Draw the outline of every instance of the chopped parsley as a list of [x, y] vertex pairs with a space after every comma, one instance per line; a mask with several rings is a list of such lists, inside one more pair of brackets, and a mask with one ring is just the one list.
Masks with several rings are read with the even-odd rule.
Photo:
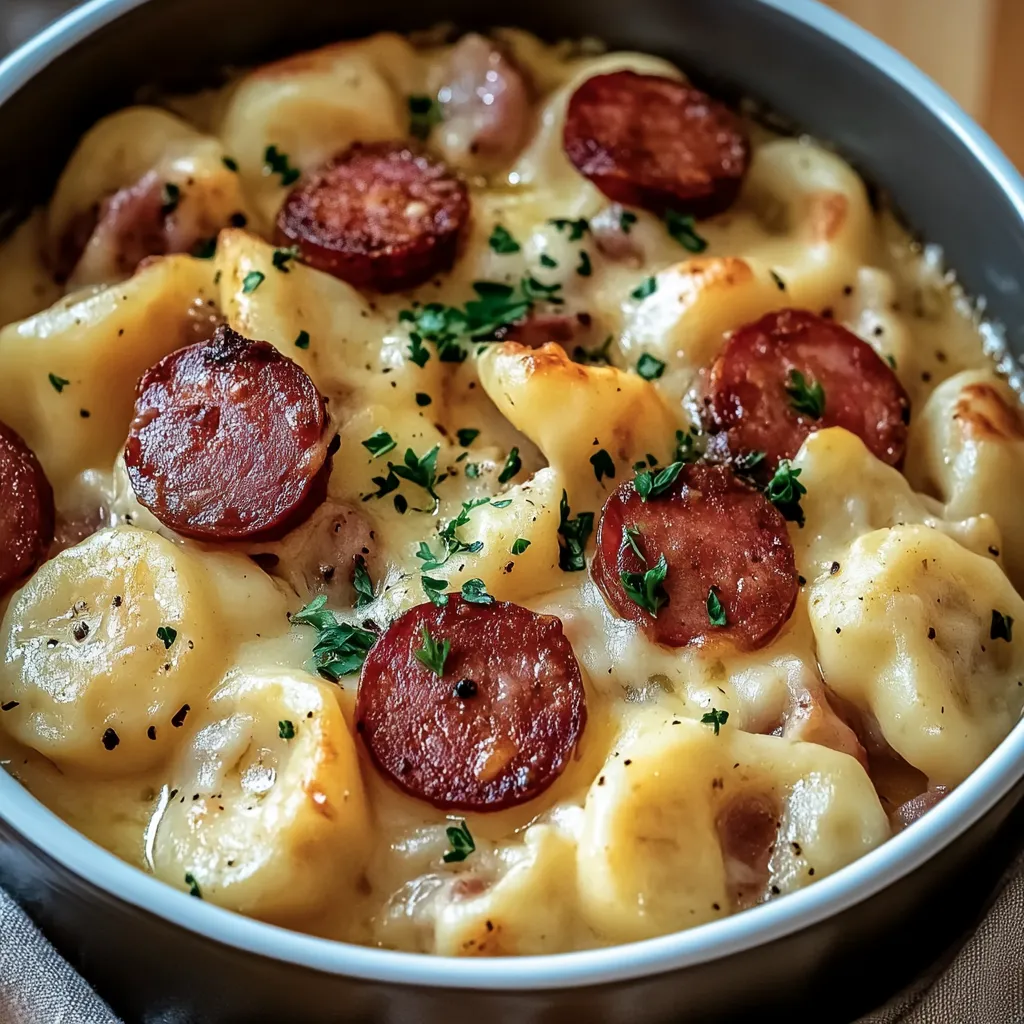
[[620, 579], [625, 593], [633, 602], [653, 616], [657, 616], [659, 609], [667, 602], [668, 597], [664, 590], [663, 585], [668, 573], [668, 566], [665, 556], [661, 553], [656, 564], [642, 572], [620, 571]]
[[579, 254], [579, 263], [575, 271], [579, 276], [588, 277], [592, 275], [592, 264], [588, 252], [582, 249]]
[[709, 621], [712, 626], [723, 627], [727, 625], [726, 613], [719, 598], [715, 587], [710, 587], [708, 594], [706, 604]]
[[434, 571], [446, 563], [451, 556], [457, 553], [477, 553], [484, 547], [481, 541], [467, 543], [458, 538], [457, 531], [469, 523], [471, 512], [476, 508], [491, 502], [487, 497], [464, 502], [460, 513], [438, 532], [444, 549], [440, 555], [435, 555], [429, 545], [425, 542], [420, 541], [416, 556], [424, 563], [421, 569], [425, 572]]
[[629, 234], [633, 225], [637, 222], [637, 215], [627, 210], [623, 210], [620, 216], [619, 221], [620, 230], [625, 234]]
[[891, 369], [895, 371], [897, 367], [896, 358], [890, 353], [885, 355], [885, 358]]
[[630, 293], [632, 298], [636, 300], [642, 300], [653, 294], [657, 289], [657, 281], [655, 277], [651, 276], [645, 279]]
[[600, 483], [604, 477], [615, 478], [615, 468], [614, 463], [610, 455], [606, 450], [602, 448], [592, 456], [589, 460], [593, 468], [597, 481]]
[[296, 734], [296, 730], [293, 722], [289, 720], [281, 720], [278, 722], [279, 732], [279, 738], [286, 740], [290, 740], [294, 738]]
[[179, 186], [172, 182], [164, 182], [161, 193], [161, 215], [166, 217], [172, 214], [177, 208], [179, 204], [181, 196], [181, 190]]
[[445, 863], [462, 862], [475, 851], [475, 843], [465, 820], [456, 825], [447, 827], [446, 833], [451, 849], [444, 854], [442, 859]]
[[264, 153], [264, 174], [276, 174], [280, 176], [282, 186], [292, 185], [300, 176], [300, 170], [291, 166], [287, 155], [279, 151], [276, 145], [268, 145]]
[[480, 431], [474, 428], [462, 428], [457, 431], [457, 439], [460, 446], [468, 448], [479, 435]]
[[386, 431], [382, 429], [378, 429], [368, 438], [361, 442], [362, 446], [366, 448], [374, 458], [376, 458], [388, 453], [396, 447], [396, 443], [390, 434]]
[[791, 368], [789, 372], [785, 390], [789, 398], [789, 404], [796, 412], [809, 416], [814, 419], [821, 419], [825, 408], [825, 395], [821, 383], [817, 381], [808, 382], [799, 370]]
[[990, 638], [993, 640], [1001, 639], [1007, 642], [1012, 642], [1012, 630], [1014, 619], [1010, 616], [993, 609], [990, 630]]
[[408, 99], [409, 125], [409, 133], [420, 140], [426, 140], [433, 127], [443, 120], [441, 108], [429, 95], [410, 95]]
[[48, 376], [49, 381], [53, 388], [59, 393], [63, 392], [64, 387], [70, 385], [71, 381], [61, 377], [51, 372]]
[[177, 630], [168, 626], [160, 626], [156, 631], [156, 636], [164, 645], [165, 649], [170, 649], [177, 637]]
[[786, 291], [786, 284], [779, 274], [774, 270], [770, 268], [769, 273], [773, 280], [780, 291]]
[[223, 156], [222, 161], [223, 165], [231, 172], [237, 173], [239, 169], [239, 166], [236, 160], [229, 156]]
[[521, 251], [521, 246], [504, 226], [496, 224], [489, 238], [488, 243], [492, 251], [500, 255], [504, 255], [513, 254]]
[[571, 512], [567, 497], [567, 493], [563, 490], [560, 502], [560, 520], [558, 531], [560, 548], [559, 555], [559, 566], [565, 572], [582, 571], [586, 569], [585, 554], [586, 545], [593, 528], [594, 513], [581, 511], [575, 519], [570, 518]]
[[652, 469], [644, 469], [636, 473], [634, 480], [634, 486], [642, 501], [647, 502], [650, 498], [660, 496], [670, 489], [678, 477], [684, 465], [684, 461], [676, 461], [657, 472]]
[[251, 294], [256, 290], [265, 279], [265, 274], [257, 270], [253, 270], [246, 274], [242, 283], [242, 290], [243, 294]]
[[352, 581], [356, 596], [355, 604], [356, 608], [365, 607], [374, 601], [373, 584], [366, 566], [365, 560], [362, 555], [357, 555], [354, 562]]
[[448, 601], [448, 596], [447, 591], [448, 585], [448, 581], [444, 579], [437, 579], [423, 575], [421, 581], [424, 591], [429, 600], [437, 607], [443, 607], [447, 605]]
[[291, 623], [309, 625], [318, 630], [318, 638], [313, 650], [313, 662], [321, 675], [334, 682], [359, 670], [367, 654], [377, 638], [375, 633], [346, 623], [339, 623], [331, 612], [325, 609], [327, 595], [319, 595], [303, 608], [291, 616]]
[[561, 284], [545, 285], [527, 274], [515, 285], [486, 281], [475, 281], [472, 286], [477, 297], [467, 302], [462, 308], [434, 303], [429, 303], [415, 310], [402, 310], [398, 320], [412, 324], [411, 340], [416, 337], [435, 343], [441, 361], [461, 362], [467, 354], [463, 342], [492, 340], [500, 327], [524, 319], [538, 301], [558, 305], [564, 301], [560, 296]]
[[581, 346], [575, 346], [572, 353], [572, 358], [574, 362], [582, 364], [599, 365], [611, 365], [609, 354], [610, 348], [614, 340], [613, 335], [608, 335], [604, 341], [599, 347], [592, 349], [587, 349]]
[[801, 496], [807, 493], [805, 487], [796, 479], [801, 473], [801, 469], [793, 469], [789, 460], [782, 459], [776, 469], [764, 492], [767, 498], [775, 505], [786, 520], [796, 522], [801, 528], [804, 524], [804, 514], [800, 504]]
[[286, 248], [276, 248], [273, 253], [272, 258], [272, 266], [283, 273], [289, 273], [288, 263], [293, 260], [298, 260], [300, 254], [298, 245], [294, 245]]
[[192, 897], [202, 899], [201, 889], [196, 879], [190, 872], [186, 872], [184, 876], [184, 882], [189, 888], [189, 895]]
[[641, 535], [641, 531], [638, 527], [632, 526], [624, 526], [624, 537], [628, 545], [641, 561], [647, 565], [647, 558], [640, 549], [637, 542]]
[[704, 714], [700, 720], [702, 724], [712, 725], [716, 737], [720, 732], [720, 728], [728, 721], [729, 715], [728, 711], [713, 708], [710, 712]]
[[428, 406], [433, 402], [430, 394], [420, 392], [415, 394], [415, 398], [416, 404], [420, 407], [424, 407]]
[[465, 468], [465, 474], [467, 478], [473, 479], [477, 479], [481, 471], [480, 463], [468, 463]]
[[412, 332], [410, 335], [409, 357], [412, 362], [421, 368], [423, 368], [430, 357], [429, 351], [423, 343], [422, 337], [417, 332]]
[[708, 242], [696, 231], [694, 218], [689, 215], [682, 214], [672, 210], [668, 210], [665, 215], [665, 222], [667, 230], [670, 236], [688, 251], [697, 254], [707, 250]]
[[217, 237], [213, 236], [208, 238], [198, 240], [193, 247], [190, 254], [195, 258], [204, 260], [213, 258], [216, 254], [217, 242]]
[[310, 345], [310, 336], [308, 332], [304, 330], [301, 330], [294, 343], [296, 347], [303, 350], [307, 350]]
[[495, 601], [494, 597], [487, 592], [485, 582], [481, 579], [475, 578], [467, 581], [462, 585], [461, 594], [464, 600], [470, 603], [485, 605], [493, 604]]
[[548, 223], [552, 224], [559, 232], [568, 233], [568, 241], [572, 242], [580, 240], [590, 229], [589, 223], [585, 218], [580, 218], [575, 220], [559, 218], [549, 219]]
[[558, 262], [551, 256], [547, 253], [542, 253], [539, 257], [539, 263], [544, 267], [549, 269], [558, 267]]
[[439, 643], [432, 637], [426, 623], [421, 624], [422, 646], [413, 651], [414, 656], [418, 660], [438, 677], [443, 676], [445, 662], [452, 646], [448, 639], [444, 639]]
[[658, 379], [662, 376], [666, 367], [666, 363], [647, 353], [643, 353], [638, 361], [636, 369], [638, 374], [644, 379], [650, 381]]
[[523, 538], [517, 538], [514, 542], [511, 548], [511, 553], [516, 556], [523, 554], [530, 546], [531, 542], [530, 540]]
[[518, 447], [513, 447], [510, 452], [506, 460], [503, 468], [498, 478], [499, 483], [505, 484], [520, 472], [522, 465]]
[[743, 454], [736, 458], [733, 463], [734, 471], [739, 475], [749, 475], [755, 469], [762, 464], [766, 456], [764, 451], [755, 450]]
[[388, 477], [373, 477], [371, 481], [378, 485], [378, 491], [363, 498], [367, 501], [369, 497], [381, 497], [398, 488], [398, 477], [424, 489], [433, 500], [433, 507], [429, 509], [416, 509], [416, 511], [435, 511], [440, 500], [435, 490], [438, 481], [436, 466], [440, 445], [438, 444], [420, 458], [411, 447], [406, 449], [402, 466], [388, 462]]

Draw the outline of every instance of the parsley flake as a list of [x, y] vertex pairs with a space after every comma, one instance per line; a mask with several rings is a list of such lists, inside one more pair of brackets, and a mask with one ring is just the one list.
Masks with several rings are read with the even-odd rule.
[[343, 677], [359, 671], [367, 654], [377, 638], [376, 633], [345, 623], [339, 623], [331, 612], [325, 610], [327, 595], [319, 595], [303, 608], [291, 616], [291, 623], [309, 625], [318, 631], [317, 641], [313, 649], [313, 662], [319, 674], [336, 683]]
[[572, 358], [575, 363], [594, 365], [612, 365], [609, 353], [614, 339], [612, 335], [608, 335], [601, 345], [593, 349], [587, 349], [578, 345], [573, 348]]
[[265, 279], [265, 274], [257, 270], [253, 270], [246, 274], [242, 283], [242, 290], [243, 294], [251, 294], [256, 290]]
[[637, 363], [637, 373], [645, 380], [652, 381], [660, 378], [666, 368], [666, 363], [647, 353], [643, 353]]
[[604, 477], [615, 478], [615, 466], [610, 454], [603, 448], [590, 457], [590, 462], [593, 468], [597, 481], [600, 483]]
[[417, 332], [412, 332], [410, 336], [409, 359], [419, 367], [423, 368], [430, 357], [429, 351], [425, 346], [422, 338]]
[[368, 438], [360, 442], [370, 453], [375, 458], [379, 457], [391, 451], [396, 447], [396, 443], [389, 433], [382, 429], [378, 429]]
[[779, 274], [774, 270], [770, 268], [769, 272], [774, 282], [780, 291], [786, 291], [786, 284]]
[[755, 450], [743, 454], [736, 458], [733, 463], [734, 471], [739, 475], [743, 476], [750, 475], [758, 466], [762, 464], [766, 456], [764, 451]]
[[641, 536], [641, 531], [638, 527], [632, 526], [626, 526], [624, 529], [624, 537], [628, 545], [641, 561], [647, 565], [647, 559], [639, 547], [637, 542]]
[[539, 257], [539, 263], [546, 268], [558, 268], [558, 262], [551, 256], [547, 253], [542, 253]]
[[440, 445], [438, 444], [420, 458], [412, 448], [408, 448], [404, 456], [404, 465], [395, 465], [388, 463], [389, 475], [394, 475], [423, 488], [433, 500], [434, 504], [431, 510], [416, 509], [416, 511], [435, 511], [440, 500], [435, 490], [437, 479], [436, 466]]
[[294, 343], [297, 348], [304, 350], [309, 349], [311, 339], [309, 333], [303, 329], [299, 334]]
[[272, 263], [273, 267], [283, 273], [290, 273], [288, 263], [293, 260], [298, 260], [300, 254], [299, 247], [296, 245], [286, 248], [276, 248], [273, 253], [272, 258]]
[[187, 871], [184, 876], [184, 882], [189, 888], [189, 895], [192, 897], [202, 899], [202, 896], [200, 887], [194, 876]]
[[588, 252], [582, 249], [579, 254], [579, 263], [575, 271], [579, 276], [588, 277], [592, 275], [592, 264]]
[[445, 863], [462, 862], [475, 851], [475, 843], [465, 819], [458, 824], [446, 828], [446, 833], [451, 849], [444, 854], [442, 859]]
[[435, 555], [429, 545], [423, 541], [419, 543], [416, 557], [425, 563], [422, 567], [423, 572], [430, 572], [442, 567], [455, 553], [478, 553], [483, 547], [483, 543], [479, 541], [468, 543], [461, 540], [457, 535], [458, 530], [469, 523], [471, 512], [476, 508], [491, 502], [487, 497], [464, 502], [459, 514], [440, 529], [439, 535], [443, 548], [441, 555]]
[[637, 222], [637, 215], [627, 210], [623, 210], [620, 215], [619, 222], [620, 229], [623, 233], [628, 235], [631, 231], [632, 226]]
[[625, 593], [633, 602], [653, 616], [657, 616], [659, 610], [669, 599], [662, 586], [668, 574], [668, 565], [665, 557], [662, 553], [655, 565], [641, 572], [620, 571], [620, 579]]
[[362, 555], [357, 555], [354, 562], [352, 581], [356, 596], [355, 605], [357, 609], [372, 604], [374, 599], [373, 584], [366, 566], [365, 560]]
[[647, 278], [630, 293], [634, 300], [642, 300], [653, 294], [657, 289], [657, 279], [652, 276]]
[[489, 605], [495, 603], [494, 597], [487, 592], [485, 582], [481, 579], [475, 578], [467, 581], [462, 585], [461, 594], [464, 600], [470, 603], [485, 605]]
[[448, 639], [443, 639], [440, 644], [432, 637], [426, 623], [421, 624], [422, 646], [413, 651], [414, 656], [418, 660], [438, 677], [443, 676], [445, 662], [452, 646]]
[[457, 431], [457, 436], [458, 444], [463, 447], [469, 447], [479, 435], [480, 431], [474, 428], [462, 428]]
[[177, 208], [179, 204], [181, 196], [181, 190], [179, 186], [172, 182], [164, 182], [161, 193], [161, 215], [166, 217], [172, 214]]
[[497, 254], [502, 255], [513, 254], [521, 251], [521, 246], [504, 226], [496, 224], [489, 238], [488, 243], [491, 249]]
[[300, 176], [300, 170], [291, 166], [287, 155], [279, 151], [276, 145], [268, 145], [264, 153], [264, 174], [276, 174], [280, 176], [282, 186], [292, 185]]
[[223, 156], [222, 161], [225, 168], [234, 173], [237, 173], [239, 169], [239, 165], [235, 159], [229, 156]]
[[706, 605], [709, 621], [712, 626], [723, 627], [727, 625], [726, 613], [716, 591], [716, 587], [710, 587], [707, 598]]
[[440, 107], [429, 95], [410, 95], [408, 99], [409, 125], [409, 133], [420, 140], [425, 140], [429, 135], [433, 127], [444, 119]]
[[589, 223], [585, 218], [580, 218], [575, 220], [559, 218], [549, 219], [548, 223], [552, 224], [559, 232], [568, 233], [568, 241], [573, 242], [582, 239], [583, 235], [591, 229]]
[[825, 395], [821, 383], [817, 381], [808, 382], [799, 370], [791, 368], [789, 372], [785, 390], [789, 398], [789, 404], [796, 412], [809, 416], [814, 419], [821, 419], [825, 408]]
[[587, 541], [593, 529], [594, 516], [593, 512], [582, 512], [574, 519], [570, 518], [571, 512], [566, 493], [564, 489], [560, 502], [560, 520], [558, 531], [560, 548], [559, 555], [559, 565], [562, 570], [568, 572], [586, 570], [585, 553]]
[[426, 407], [433, 403], [430, 394], [419, 392], [415, 394], [416, 404], [420, 407]]
[[670, 489], [677, 479], [684, 465], [684, 461], [675, 461], [656, 473], [649, 469], [637, 472], [634, 481], [634, 487], [642, 501], [647, 502], [650, 498], [660, 496]]
[[765, 495], [776, 507], [787, 521], [796, 522], [799, 527], [804, 526], [804, 514], [800, 504], [801, 496], [807, 493], [805, 487], [796, 479], [801, 473], [801, 469], [793, 469], [789, 460], [782, 459], [764, 491]]
[[195, 258], [204, 260], [213, 258], [216, 254], [217, 242], [217, 237], [213, 236], [208, 238], [198, 240], [191, 249], [191, 255]]
[[516, 556], [523, 554], [530, 546], [531, 542], [530, 540], [523, 538], [517, 538], [514, 542], [511, 548], [511, 553]]
[[728, 711], [713, 708], [710, 712], [704, 714], [700, 720], [702, 724], [712, 725], [716, 736], [720, 734], [720, 728], [728, 721], [729, 715]]
[[294, 723], [289, 720], [281, 720], [278, 722], [279, 732], [279, 739], [290, 740], [294, 738], [296, 734], [296, 729]]
[[518, 447], [513, 447], [510, 452], [506, 460], [503, 468], [498, 478], [499, 483], [505, 484], [520, 472], [522, 465]]
[[447, 605], [448, 601], [448, 581], [445, 579], [437, 579], [423, 575], [421, 581], [424, 591], [429, 600], [437, 607], [443, 607]]
[[170, 649], [177, 637], [177, 630], [168, 626], [160, 626], [156, 631], [156, 636], [164, 645], [165, 649]]
[[51, 372], [48, 376], [49, 381], [53, 388], [59, 393], [61, 393], [65, 387], [71, 384], [70, 380], [61, 377]]
[[1012, 642], [1012, 630], [1014, 619], [1010, 616], [993, 609], [990, 630], [990, 638], [993, 640], [1001, 639], [1007, 642]]
[[665, 215], [665, 223], [669, 235], [689, 252], [697, 254], [707, 250], [708, 242], [696, 231], [694, 218], [689, 215], [682, 214], [672, 210], [668, 210]]

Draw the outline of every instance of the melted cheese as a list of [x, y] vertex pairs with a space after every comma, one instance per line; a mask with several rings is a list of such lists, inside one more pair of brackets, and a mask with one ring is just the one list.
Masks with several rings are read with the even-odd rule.
[[[22, 434], [49, 474], [64, 521], [89, 511], [106, 528], [52, 559], [6, 604], [0, 684], [0, 753], [6, 767], [69, 822], [132, 863], [229, 908], [320, 935], [451, 956], [544, 953], [619, 942], [688, 927], [813, 882], [882, 842], [890, 832], [859, 741], [833, 706], [854, 707], [892, 750], [939, 785], [958, 783], [1013, 726], [1022, 705], [1016, 644], [989, 638], [992, 610], [1021, 621], [1024, 607], [1000, 566], [1021, 581], [1020, 436], [1013, 396], [991, 375], [965, 301], [944, 279], [936, 252], [915, 247], [891, 217], [872, 212], [863, 182], [839, 157], [807, 139], [778, 139], [753, 126], [754, 158], [738, 204], [697, 228], [708, 249], [693, 257], [643, 210], [610, 250], [598, 235], [622, 214], [570, 166], [560, 147], [567, 98], [586, 76], [621, 68], [678, 77], [674, 67], [644, 54], [589, 55], [509, 30], [501, 36], [538, 91], [531, 138], [505, 172], [470, 180], [473, 220], [455, 269], [407, 295], [369, 296], [295, 261], [276, 260], [271, 231], [290, 168], [306, 172], [352, 142], [405, 136], [408, 99], [443, 82], [449, 46], [416, 46], [392, 33], [327, 47], [254, 70], [216, 92], [123, 111], [101, 121], [80, 143], [51, 201], [0, 247], [0, 315], [11, 324], [0, 330], [0, 418]], [[915, 405], [906, 478], [840, 429], [811, 435], [795, 461], [806, 487], [804, 528], [789, 527], [806, 587], [776, 640], [753, 653], [663, 649], [609, 609], [588, 574], [559, 567], [561, 504], [594, 515], [637, 460], [666, 460], [699, 411], [699, 380], [731, 329], [785, 304], [827, 310], [893, 362]], [[310, 675], [314, 629], [289, 625], [286, 615], [322, 591], [342, 620], [385, 622], [424, 599], [422, 545], [442, 555], [441, 529], [459, 516], [458, 551], [430, 574], [455, 586], [480, 578], [493, 595], [560, 618], [585, 676], [589, 719], [576, 758], [548, 791], [522, 808], [466, 816], [477, 850], [463, 862], [445, 863], [452, 818], [398, 791], [376, 773], [351, 725], [357, 678], [329, 685]], [[325, 395], [340, 441], [324, 507], [283, 540], [226, 551], [176, 537], [136, 501], [119, 454], [130, 423], [137, 377], [164, 354], [210, 333], [221, 321], [298, 361]], [[516, 286], [527, 274], [557, 293], [585, 348], [611, 364], [573, 361], [574, 345], [479, 344], [463, 363], [412, 360], [410, 311], [432, 302], [461, 307], [481, 280]], [[179, 185], [177, 216], [184, 234], [224, 223], [213, 258], [156, 257], [123, 281], [110, 233], [92, 233], [66, 290], [49, 273], [65, 239], [106, 199], [146, 178]], [[770, 808], [775, 841], [759, 873], [736, 859], [727, 820], [736, 800]], [[388, 464], [436, 450], [438, 504], [413, 483], [377, 497]], [[351, 584], [332, 573], [363, 555], [377, 596], [357, 611]], [[487, 242], [498, 224], [520, 243], [517, 252], [498, 253]], [[397, 447], [377, 458], [361, 443], [383, 429]], [[654, 382], [635, 372], [644, 354], [666, 364]], [[277, 560], [268, 577], [244, 553]], [[712, 708], [729, 716], [717, 733], [705, 719]], [[101, 740], [109, 728], [118, 738], [116, 763]], [[588, 218], [578, 237], [556, 220]], [[615, 476], [595, 472], [605, 452]]]

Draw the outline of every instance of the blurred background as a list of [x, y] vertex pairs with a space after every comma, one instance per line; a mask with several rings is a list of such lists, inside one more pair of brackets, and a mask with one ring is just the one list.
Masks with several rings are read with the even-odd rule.
[[[829, 5], [861, 24], [903, 52], [944, 87], [988, 130], [1019, 167], [1024, 167], [1024, 56], [1024, 0], [826, 0]], [[0, 0], [0, 53], [12, 48], [77, 3], [72, 0]]]

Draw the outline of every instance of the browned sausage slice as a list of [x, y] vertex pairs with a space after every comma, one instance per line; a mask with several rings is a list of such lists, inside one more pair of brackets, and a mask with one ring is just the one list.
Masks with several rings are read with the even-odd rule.
[[723, 211], [735, 201], [749, 163], [749, 143], [738, 117], [706, 94], [682, 82], [665, 77], [620, 71], [588, 78], [570, 98], [563, 133], [564, 152], [577, 170], [614, 201], [663, 214], [668, 208], [703, 218]]
[[266, 342], [249, 340], [224, 326], [211, 339], [173, 352], [147, 371], [139, 382], [135, 413], [125, 450], [125, 461], [136, 496], [164, 525], [185, 536], [214, 541], [269, 539], [279, 536], [306, 518], [324, 496], [329, 465], [327, 420], [324, 400], [305, 371]]
[[[490, 812], [523, 803], [545, 791], [565, 769], [586, 722], [586, 699], [578, 664], [558, 618], [537, 614], [511, 603], [474, 604], [452, 595], [444, 608], [423, 603], [396, 619], [371, 650], [361, 671], [355, 723], [379, 769], [406, 792], [441, 808]], [[451, 644], [440, 675], [415, 656], [427, 638], [439, 645]]]
[[0, 422], [0, 594], [32, 572], [44, 559], [54, 536], [55, 526], [55, 508], [51, 486], [37, 458], [15, 431]]
[[[631, 480], [610, 495], [602, 509], [592, 574], [616, 614], [638, 623], [652, 640], [670, 647], [726, 643], [746, 651], [765, 646], [792, 613], [798, 589], [793, 550], [782, 515], [760, 492], [746, 484], [724, 466], [685, 465], [670, 490], [642, 501]], [[668, 568], [661, 585], [650, 587], [647, 607], [630, 596], [630, 590], [644, 599], [643, 574], [655, 570], [662, 555]], [[726, 624], [715, 625], [719, 610], [709, 596], [713, 588]]]
[[450, 268], [455, 260], [460, 236], [470, 214], [466, 186], [444, 164], [410, 148], [406, 142], [385, 142], [366, 145], [356, 144], [301, 182], [288, 196], [277, 218], [278, 244], [297, 245], [304, 261], [357, 287], [387, 292], [413, 287]]
[[[786, 309], [771, 313], [735, 331], [711, 370], [709, 387], [713, 416], [728, 433], [730, 451], [737, 455], [754, 451], [765, 451], [765, 465], [772, 468], [781, 459], [794, 457], [809, 432], [837, 425], [857, 434], [873, 454], [890, 465], [900, 466], [905, 450], [910, 411], [909, 397], [891, 369], [868, 344], [838, 324], [804, 310]], [[807, 389], [817, 389], [818, 409], [813, 394], [808, 402]]]

